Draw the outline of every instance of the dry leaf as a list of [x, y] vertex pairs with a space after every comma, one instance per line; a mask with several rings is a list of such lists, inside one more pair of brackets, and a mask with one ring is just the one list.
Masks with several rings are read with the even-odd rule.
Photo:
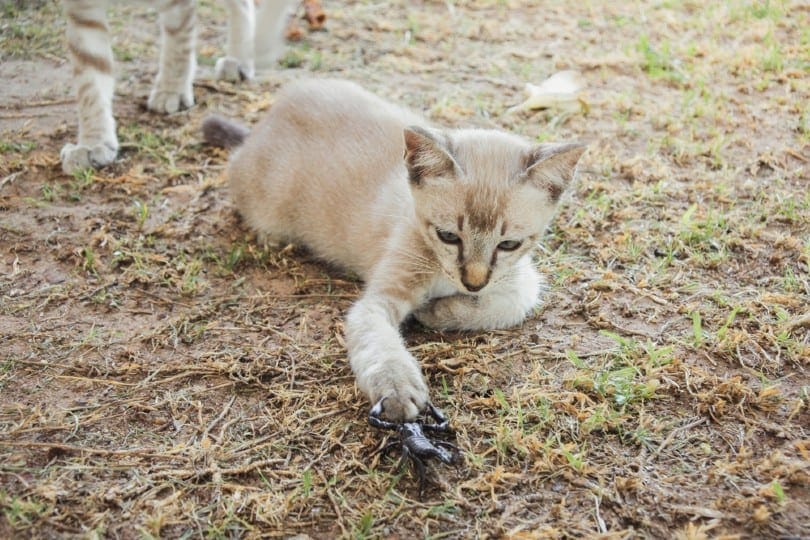
[[538, 85], [527, 83], [525, 87], [527, 98], [522, 104], [509, 108], [507, 112], [513, 112], [519, 110], [532, 110], [548, 108], [560, 105], [568, 105], [579, 101], [579, 93], [584, 87], [584, 80], [579, 72], [571, 70], [567, 70], [556, 73]]
[[326, 18], [325, 12], [323, 10], [319, 0], [304, 0], [303, 3], [305, 13], [304, 16], [308, 23], [311, 30], [316, 30], [323, 28]]

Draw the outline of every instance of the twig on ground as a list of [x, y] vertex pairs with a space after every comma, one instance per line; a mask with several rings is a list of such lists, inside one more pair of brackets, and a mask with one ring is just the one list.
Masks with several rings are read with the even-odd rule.
[[810, 312], [808, 312], [796, 317], [785, 321], [784, 326], [787, 330], [792, 331], [801, 328], [806, 327], [810, 327]]
[[676, 436], [683, 432], [707, 422], [705, 418], [700, 418], [685, 425], [673, 429], [655, 450], [648, 459], [648, 461], [656, 459], [661, 452], [673, 441]]

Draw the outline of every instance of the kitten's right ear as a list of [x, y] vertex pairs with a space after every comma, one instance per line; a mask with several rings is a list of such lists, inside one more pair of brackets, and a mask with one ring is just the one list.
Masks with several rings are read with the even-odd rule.
[[426, 177], [455, 175], [458, 166], [450, 153], [446, 142], [441, 134], [432, 132], [417, 126], [411, 126], [404, 129], [405, 152], [404, 157], [411, 184], [418, 187]]

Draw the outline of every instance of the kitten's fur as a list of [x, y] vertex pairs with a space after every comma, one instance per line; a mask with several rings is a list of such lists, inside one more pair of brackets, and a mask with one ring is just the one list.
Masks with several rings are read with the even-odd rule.
[[[323, 259], [354, 272], [367, 283], [363, 295], [349, 311], [345, 327], [348, 352], [358, 386], [373, 403], [385, 396], [385, 414], [394, 420], [413, 419], [428, 401], [428, 391], [417, 360], [407, 351], [398, 327], [410, 313], [426, 326], [442, 329], [496, 329], [520, 324], [538, 303], [542, 280], [532, 263], [532, 253], [556, 208], [562, 192], [571, 184], [584, 145], [574, 143], [533, 145], [516, 136], [493, 130], [441, 130], [430, 127], [423, 118], [386, 102], [348, 81], [314, 80], [295, 83], [283, 90], [267, 115], [232, 156], [227, 173], [234, 203], [250, 226], [267, 237], [302, 243]], [[209, 140], [239, 142], [241, 136], [225, 120], [215, 117], [206, 120], [204, 130]]]
[[[112, 105], [114, 87], [112, 47], [105, 13], [110, 0], [63, 0], [67, 24], [67, 39], [76, 81], [79, 125], [78, 144], [67, 143], [61, 150], [62, 167], [67, 174], [86, 167], [101, 167], [114, 161], [118, 148]], [[160, 13], [161, 43], [159, 70], [148, 101], [148, 109], [162, 113], [172, 113], [193, 105], [192, 83], [196, 64], [194, 47], [195, 33], [195, 0], [139, 0], [143, 4], [152, 6]], [[293, 0], [263, 0], [258, 12], [254, 14], [254, 0], [227, 0], [229, 19], [227, 55], [216, 63], [217, 78], [236, 80], [253, 77], [256, 60], [269, 66], [280, 54], [287, 11]]]

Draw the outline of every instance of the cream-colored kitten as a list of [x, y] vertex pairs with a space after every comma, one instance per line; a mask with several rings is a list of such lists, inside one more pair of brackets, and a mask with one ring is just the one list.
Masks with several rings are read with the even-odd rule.
[[267, 116], [249, 133], [217, 117], [207, 119], [203, 128], [208, 142], [240, 146], [232, 156], [227, 172], [234, 203], [251, 228], [271, 238], [304, 244], [319, 257], [358, 274], [367, 283], [361, 297], [349, 311], [345, 324], [348, 354], [359, 388], [374, 403], [386, 396], [385, 415], [394, 420], [413, 419], [428, 402], [428, 391], [418, 362], [406, 347], [398, 327], [410, 315], [431, 328], [477, 330], [502, 328], [520, 324], [539, 302], [542, 280], [532, 263], [532, 254], [555, 211], [562, 193], [571, 182], [584, 145], [574, 143], [533, 145], [516, 136], [493, 130], [442, 130], [431, 127], [423, 118], [378, 98], [350, 82], [334, 80], [310, 80], [285, 87]]

